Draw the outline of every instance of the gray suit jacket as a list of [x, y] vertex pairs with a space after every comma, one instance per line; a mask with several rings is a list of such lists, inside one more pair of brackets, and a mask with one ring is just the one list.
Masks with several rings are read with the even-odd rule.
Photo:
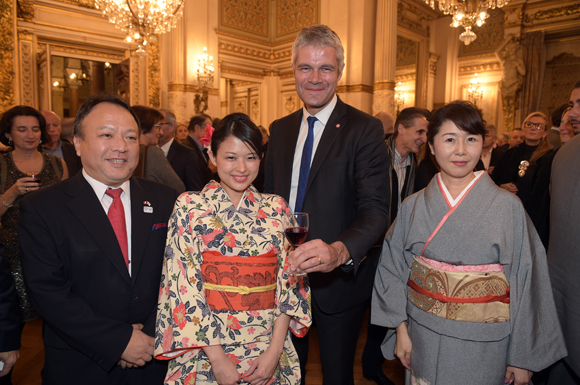
[[569, 354], [566, 360], [576, 374], [580, 375], [580, 322], [580, 280], [577, 275], [580, 270], [580, 228], [578, 221], [580, 214], [580, 173], [578, 169], [580, 162], [580, 136], [576, 136], [561, 148], [553, 161], [551, 179], [550, 239], [549, 241], [548, 258], [549, 269], [556, 306]]

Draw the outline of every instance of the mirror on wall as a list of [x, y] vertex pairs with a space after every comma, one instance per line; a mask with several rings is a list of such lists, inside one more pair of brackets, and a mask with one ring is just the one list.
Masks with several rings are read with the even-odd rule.
[[395, 101], [398, 111], [408, 107], [416, 106], [416, 82], [419, 44], [418, 42], [399, 35], [398, 34], [397, 39], [396, 73], [395, 78], [396, 84]]
[[80, 105], [86, 100], [89, 95], [103, 92], [117, 94], [123, 96], [124, 88], [125, 70], [123, 65], [110, 63], [58, 56], [53, 55], [51, 58], [51, 82], [52, 104], [51, 109], [58, 115], [62, 117], [74, 117]]

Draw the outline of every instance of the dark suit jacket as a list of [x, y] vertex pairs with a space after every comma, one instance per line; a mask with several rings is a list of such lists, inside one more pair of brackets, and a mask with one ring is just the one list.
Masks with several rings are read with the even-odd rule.
[[75, 175], [82, 169], [82, 165], [80, 157], [76, 154], [76, 150], [73, 144], [66, 142], [61, 140], [62, 147], [63, 157], [68, 169], [69, 173], [69, 178]]
[[199, 147], [195, 141], [188, 135], [186, 139], [183, 141], [183, 145], [190, 148], [194, 150], [197, 156], [198, 160], [197, 164], [199, 165], [204, 180], [206, 180], [206, 183], [215, 177], [212, 172], [208, 165], [208, 160]]
[[[132, 275], [129, 274], [113, 229], [93, 189], [81, 173], [74, 177], [23, 198], [20, 204], [21, 215], [18, 230], [22, 253], [22, 263], [25, 279], [33, 305], [44, 321], [45, 366], [43, 372], [43, 384], [161, 384], [166, 371], [166, 364], [153, 360], [143, 368], [122, 370], [117, 364], [131, 337], [133, 324], [140, 323], [144, 325], [143, 332], [154, 337], [156, 312], [162, 263], [167, 232], [166, 224], [171, 214], [177, 194], [175, 190], [161, 184], [139, 178], [132, 178], [130, 182], [132, 226]], [[145, 205], [153, 209], [152, 213], [144, 212]]]
[[210, 181], [204, 175], [202, 171], [202, 167], [207, 167], [200, 163], [197, 155], [194, 150], [183, 145], [174, 140], [173, 141], [167, 155], [167, 159], [176, 173], [185, 185], [186, 191], [199, 191]]
[[[309, 277], [314, 297], [322, 310], [331, 314], [349, 309], [370, 298], [374, 277], [376, 261], [367, 261], [366, 257], [371, 248], [385, 232], [388, 220], [389, 185], [387, 152], [381, 121], [344, 103], [339, 99], [327, 123], [313, 159], [302, 210], [310, 214], [310, 224], [309, 239], [320, 239], [329, 244], [336, 241], [344, 242], [354, 263], [353, 269], [343, 266], [329, 273], [311, 273]], [[289, 199], [294, 153], [303, 114], [302, 109], [272, 123], [266, 163], [265, 191]]]
[[13, 278], [7, 265], [4, 258], [4, 246], [0, 244], [0, 352], [6, 352], [20, 349], [20, 331], [18, 309], [17, 297]]

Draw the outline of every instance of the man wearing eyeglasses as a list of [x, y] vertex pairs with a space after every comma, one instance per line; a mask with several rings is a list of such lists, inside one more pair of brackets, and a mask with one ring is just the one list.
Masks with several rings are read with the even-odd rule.
[[194, 149], [189, 148], [179, 143], [174, 139], [174, 135], [176, 127], [176, 117], [170, 110], [164, 109], [159, 109], [164, 118], [159, 124], [161, 127], [161, 137], [158, 144], [159, 147], [167, 158], [175, 172], [183, 182], [187, 191], [200, 191], [204, 186], [207, 181], [203, 180], [202, 165]]

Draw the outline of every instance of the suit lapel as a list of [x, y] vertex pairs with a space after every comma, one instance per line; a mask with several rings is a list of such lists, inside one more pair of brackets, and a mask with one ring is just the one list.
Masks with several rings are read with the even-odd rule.
[[90, 185], [83, 176], [82, 173], [77, 173], [72, 179], [65, 193], [73, 197], [67, 206], [74, 216], [76, 216], [103, 251], [126, 281], [130, 284], [131, 280], [122, 253], [112, 226], [105, 212], [99, 199]]
[[175, 155], [177, 150], [177, 143], [175, 139], [174, 139], [168, 151], [167, 158], [170, 164]]
[[291, 186], [291, 178], [293, 170], [293, 165], [297, 141], [302, 121], [303, 114], [303, 110], [301, 109], [293, 113], [292, 120], [285, 130], [285, 141], [288, 145], [284, 146], [285, 150], [283, 158], [283, 173], [280, 175], [290, 175], [290, 178], [283, 178], [284, 183], [282, 197], [283, 195], [287, 201], [289, 199]]
[[318, 171], [326, 158], [328, 152], [339, 135], [344, 128], [347, 121], [347, 117], [345, 104], [338, 98], [336, 106], [327, 123], [317, 148], [314, 158], [312, 162], [305, 194], [305, 198], [308, 193], [308, 191]]
[[[131, 277], [134, 282], [138, 274], [141, 263], [143, 259], [146, 244], [153, 225], [154, 214], [155, 206], [148, 201], [147, 190], [140, 184], [136, 178], [132, 178], [130, 182], [131, 184], [131, 219], [132, 225], [131, 229], [132, 249], [131, 257], [132, 271]], [[153, 212], [147, 214], [144, 210], [145, 206], [153, 208]], [[150, 207], [147, 203], [151, 204]]]

